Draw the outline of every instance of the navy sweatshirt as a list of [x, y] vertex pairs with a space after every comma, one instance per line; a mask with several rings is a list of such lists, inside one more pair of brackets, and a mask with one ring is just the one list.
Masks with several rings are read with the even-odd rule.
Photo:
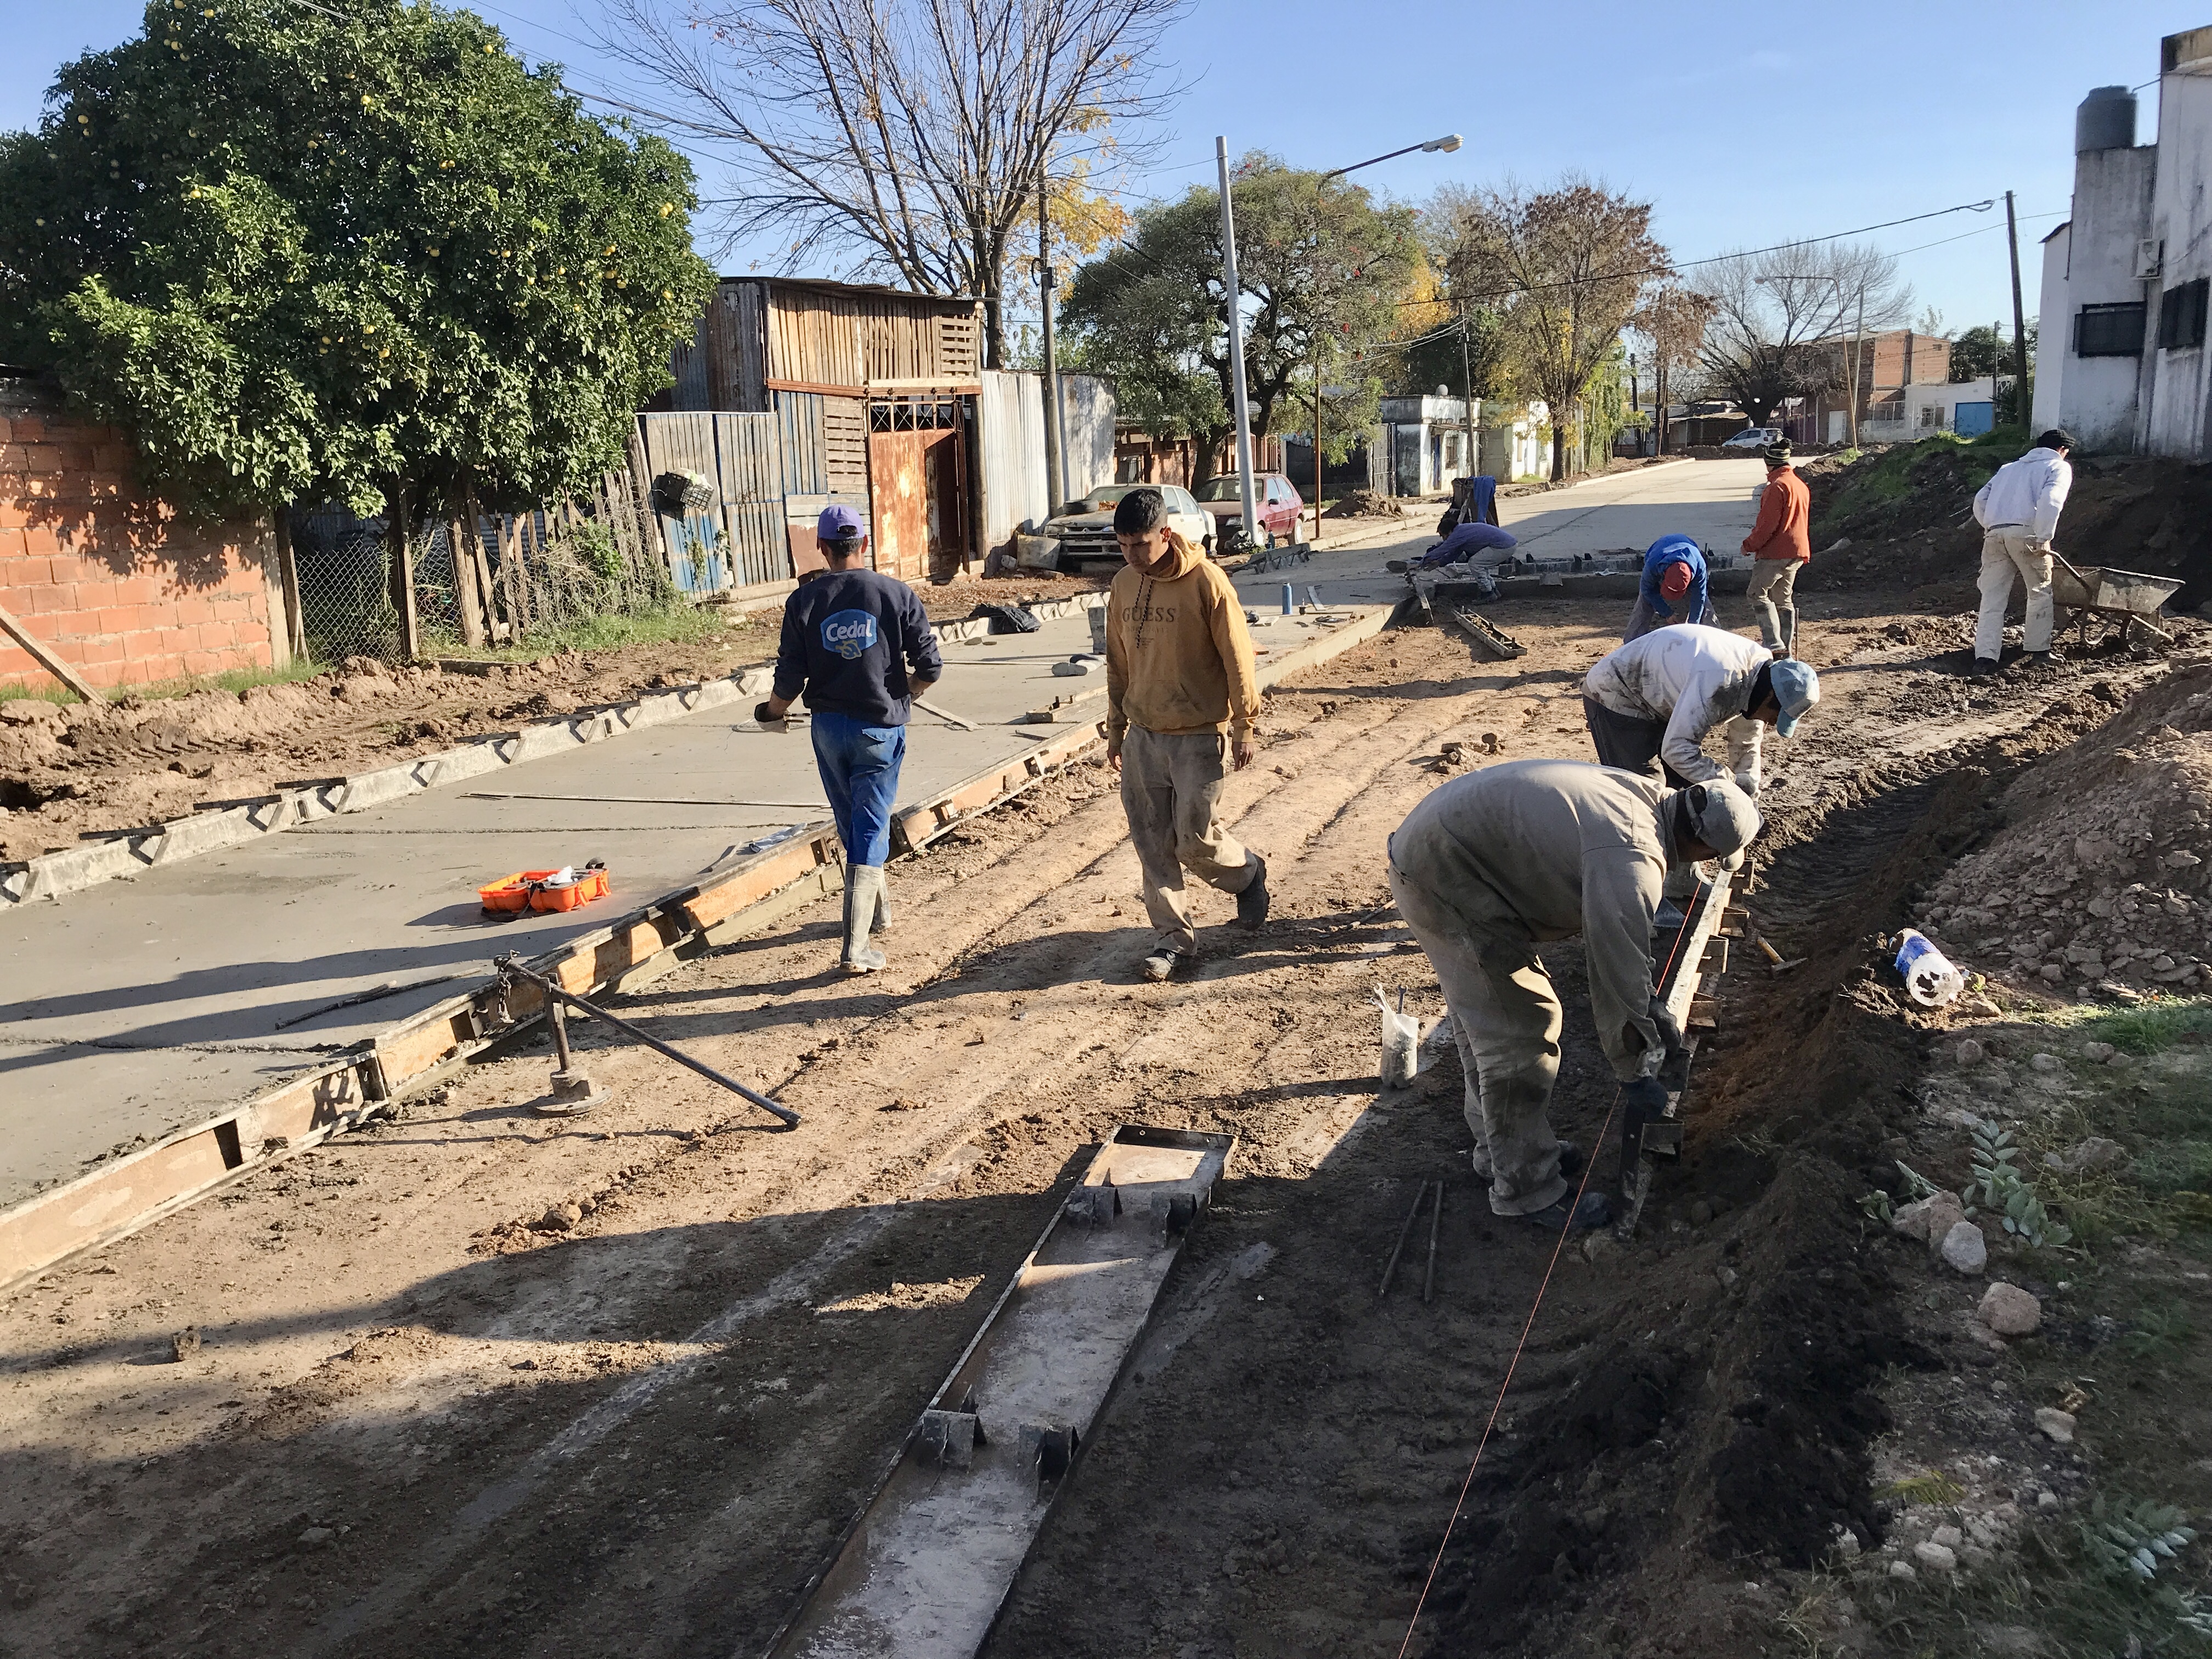
[[937, 681], [944, 672], [938, 642], [918, 596], [908, 584], [872, 571], [857, 569], [823, 574], [803, 584], [786, 602], [774, 687], [775, 696], [788, 702], [804, 693], [805, 703], [814, 711], [840, 713], [872, 726], [899, 726], [908, 722], [911, 680]]

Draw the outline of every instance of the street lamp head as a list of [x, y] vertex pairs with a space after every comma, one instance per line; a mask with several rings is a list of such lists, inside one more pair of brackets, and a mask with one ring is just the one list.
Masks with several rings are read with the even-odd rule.
[[1424, 153], [1443, 152], [1449, 153], [1456, 151], [1462, 148], [1462, 139], [1459, 134], [1451, 134], [1424, 143], [1420, 147]]

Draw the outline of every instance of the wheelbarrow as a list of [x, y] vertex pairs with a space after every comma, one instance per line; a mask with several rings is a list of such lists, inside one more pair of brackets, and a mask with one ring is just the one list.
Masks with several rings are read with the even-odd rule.
[[2184, 585], [2183, 580], [2099, 566], [2076, 567], [2053, 550], [2057, 565], [2051, 578], [2056, 632], [2076, 624], [2077, 636], [2085, 642], [2087, 620], [2092, 614], [2119, 619], [2123, 647], [2135, 649], [2134, 631], [2140, 630], [2164, 646], [2172, 646], [2174, 638], [2154, 623], [2166, 600]]

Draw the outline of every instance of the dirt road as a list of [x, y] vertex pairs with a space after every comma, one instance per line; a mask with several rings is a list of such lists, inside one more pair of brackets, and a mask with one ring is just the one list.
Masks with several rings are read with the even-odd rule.
[[[1378, 1102], [1372, 986], [1438, 1012], [1432, 976], [1382, 904], [1383, 838], [1430, 787], [1441, 742], [1496, 733], [1502, 756], [1583, 755], [1579, 677], [1616, 635], [1619, 605], [1498, 607], [1529, 656], [1480, 668], [1434, 630], [1389, 635], [1270, 695], [1260, 763], [1231, 781], [1228, 813], [1270, 860], [1275, 919], [1244, 935], [1218, 895], [1200, 897], [1206, 958], [1188, 982], [1143, 984], [1133, 861], [1105, 774], [1081, 770], [962, 830], [894, 875], [892, 973], [868, 982], [834, 976], [831, 913], [698, 961], [627, 1001], [625, 1012], [806, 1114], [789, 1135], [691, 1075], [579, 1028], [613, 1106], [565, 1124], [517, 1113], [544, 1085], [543, 1047], [496, 1054], [375, 1129], [301, 1157], [12, 1295], [0, 1309], [2, 1653], [688, 1655], [757, 1651], [1033, 1237], [1086, 1146], [1123, 1120], [1231, 1130], [1240, 1148], [1139, 1358], [992, 1645], [1001, 1655], [1393, 1653], [1547, 1261], [1546, 1243], [1493, 1222], [1467, 1170], [1454, 1063]], [[1726, 1554], [1805, 1559], [1846, 1516], [1867, 1527], [1865, 1389], [1901, 1338], [1841, 1222], [1918, 1056], [1914, 1034], [1872, 983], [1862, 941], [1972, 830], [2002, 768], [2101, 718], [2149, 668], [2100, 664], [1972, 685], [1949, 677], [1958, 625], [1891, 594], [1808, 605], [1805, 634], [1830, 696], [1778, 769], [1764, 926], [1812, 961], [1790, 981], [1731, 978], [1692, 1154], [1654, 1198], [1648, 1248], [1562, 1263], [1422, 1626], [1446, 1651], [1753, 1654], [1772, 1620]], [[1437, 1303], [1375, 1303], [1372, 1282], [1416, 1181], [1448, 1177]], [[1571, 1006], [1558, 1121], [1594, 1140], [1613, 1093], [1580, 1008], [1575, 952], [1546, 951]]]

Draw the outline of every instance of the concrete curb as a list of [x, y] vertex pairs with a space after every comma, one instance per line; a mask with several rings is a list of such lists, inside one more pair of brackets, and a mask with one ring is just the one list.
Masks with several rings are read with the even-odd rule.
[[[540, 994], [524, 982], [507, 995], [504, 1022], [489, 979], [376, 1032], [352, 1049], [138, 1151], [33, 1196], [0, 1216], [0, 1289], [89, 1249], [111, 1243], [255, 1170], [382, 1115], [397, 1097], [541, 1018]], [[726, 943], [762, 929], [842, 884], [842, 850], [833, 826], [817, 823], [748, 858], [712, 881], [676, 890], [527, 963], [580, 996], [604, 988], [633, 990], [675, 969], [684, 951]], [[894, 836], [910, 853], [975, 813], [988, 811], [1072, 763], [1104, 739], [1103, 721], [1073, 726], [900, 814]], [[1257, 676], [1263, 688], [1343, 653], [1381, 633], [1392, 607], [1366, 607], [1349, 623], [1266, 665]]]
[[[772, 687], [773, 668], [759, 665], [727, 677], [647, 694], [629, 702], [592, 708], [332, 782], [278, 792], [263, 799], [168, 821], [141, 833], [124, 835], [17, 863], [0, 864], [0, 906], [61, 896], [328, 817], [383, 805], [416, 793], [472, 780], [508, 767], [674, 720], [696, 712], [767, 695]], [[989, 618], [971, 618], [932, 625], [942, 643], [964, 643], [989, 635]], [[1103, 592], [1030, 607], [1042, 621], [1076, 615], [1105, 603]]]

